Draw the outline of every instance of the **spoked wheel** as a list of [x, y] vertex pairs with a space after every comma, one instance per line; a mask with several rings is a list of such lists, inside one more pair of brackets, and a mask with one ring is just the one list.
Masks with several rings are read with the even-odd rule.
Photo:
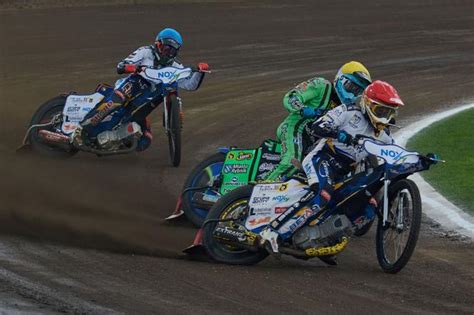
[[181, 157], [181, 129], [182, 131], [181, 116], [180, 114], [181, 110], [180, 101], [176, 95], [173, 94], [169, 96], [169, 101], [167, 105], [169, 106], [168, 127], [168, 131], [167, 129], [169, 148], [170, 158], [171, 162], [174, 167], [178, 167], [180, 163]]
[[264, 250], [252, 251], [236, 246], [232, 246], [219, 241], [214, 237], [213, 233], [217, 226], [227, 226], [230, 228], [239, 229], [245, 233], [245, 229], [243, 226], [245, 218], [248, 216], [248, 202], [251, 196], [253, 186], [250, 185], [237, 188], [224, 196], [212, 207], [206, 219], [218, 219], [222, 220], [231, 218], [235, 220], [220, 223], [214, 222], [206, 224], [204, 228], [204, 232], [203, 243], [209, 256], [215, 260], [222, 263], [242, 265], [252, 265], [257, 263], [266, 258], [269, 254]]
[[[220, 197], [219, 192], [220, 185], [219, 181], [226, 156], [224, 153], [216, 153], [199, 163], [191, 172], [184, 183], [183, 192], [186, 191], [182, 197], [182, 202], [183, 210], [186, 216], [192, 223], [198, 227], [201, 227], [211, 207]], [[195, 190], [192, 188], [200, 188], [202, 189]]]
[[[55, 124], [33, 129], [29, 135], [28, 140], [33, 150], [47, 156], [64, 158], [69, 157], [77, 153], [77, 150], [71, 146], [64, 144], [60, 146], [56, 146], [46, 141], [39, 134], [40, 130], [45, 130], [55, 132], [60, 132], [62, 120], [60, 119]], [[33, 116], [30, 125], [47, 124], [52, 121], [56, 117], [61, 117], [66, 100], [66, 96], [58, 96], [44, 103], [36, 112]]]
[[416, 246], [420, 228], [422, 211], [420, 194], [416, 184], [412, 181], [407, 179], [403, 179], [390, 186], [389, 191], [389, 210], [387, 222], [384, 227], [381, 218], [378, 222], [376, 240], [376, 246], [378, 262], [384, 271], [388, 273], [397, 273], [407, 264]]

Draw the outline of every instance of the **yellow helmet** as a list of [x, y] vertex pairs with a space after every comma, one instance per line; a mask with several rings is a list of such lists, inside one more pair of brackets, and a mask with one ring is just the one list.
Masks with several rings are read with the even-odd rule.
[[362, 63], [355, 61], [350, 61], [342, 66], [337, 73], [334, 82], [334, 87], [337, 94], [340, 100], [344, 104], [349, 104], [354, 103], [356, 98], [361, 95], [364, 90], [372, 81], [370, 74], [366, 67]]

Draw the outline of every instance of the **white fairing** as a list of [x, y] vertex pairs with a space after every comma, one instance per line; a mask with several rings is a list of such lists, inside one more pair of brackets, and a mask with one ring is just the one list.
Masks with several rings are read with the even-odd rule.
[[65, 105], [63, 111], [63, 123], [61, 129], [64, 134], [70, 134], [75, 131], [80, 122], [84, 119], [85, 115], [93, 109], [104, 97], [101, 93], [95, 93], [90, 95], [70, 95], [67, 97]]
[[163, 83], [166, 84], [170, 84], [175, 82], [179, 82], [188, 78], [193, 74], [191, 68], [185, 68], [167, 67], [157, 69], [147, 68], [139, 74], [147, 80], [152, 82], [155, 84], [159, 84]]
[[388, 145], [377, 143], [369, 140], [365, 140], [363, 144], [364, 149], [370, 154], [374, 155], [386, 161], [386, 163], [393, 165], [396, 164], [405, 164], [403, 163], [414, 164], [419, 161], [419, 157], [417, 152], [408, 151], [401, 147], [396, 145]]
[[245, 226], [248, 230], [253, 230], [262, 226], [266, 225], [281, 214], [287, 211], [289, 207], [290, 207], [304, 196], [307, 192], [308, 187], [305, 185], [295, 180], [290, 180], [290, 181], [283, 183], [259, 184], [254, 187], [249, 203], [250, 214], [246, 221]]
[[[155, 62], [156, 56], [151, 46], [143, 46], [136, 50], [121, 62], [125, 64], [133, 64], [139, 66], [143, 66], [152, 68], [156, 67]], [[199, 86], [204, 74], [200, 72], [193, 72], [185, 78], [181, 77], [178, 83], [179, 88], [187, 90], [192, 91], [196, 90]], [[184, 67], [181, 63], [174, 61], [171, 66], [173, 68], [183, 69]]]

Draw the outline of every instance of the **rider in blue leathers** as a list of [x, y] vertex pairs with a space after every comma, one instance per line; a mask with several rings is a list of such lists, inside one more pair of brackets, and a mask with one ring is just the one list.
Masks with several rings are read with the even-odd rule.
[[[109, 130], [118, 123], [125, 113], [125, 105], [132, 99], [139, 97], [146, 99], [146, 95], [152, 95], [153, 89], [153, 85], [136, 73], [140, 70], [142, 66], [147, 67], [160, 68], [168, 66], [183, 68], [182, 64], [178, 62], [176, 58], [180, 48], [183, 43], [182, 36], [175, 30], [170, 28], [166, 28], [159, 32], [153, 45], [140, 47], [117, 65], [117, 70], [118, 74], [130, 74], [115, 87], [112, 94], [88, 113], [74, 134], [72, 140], [79, 145], [83, 145], [84, 133], [93, 138], [103, 131]], [[132, 112], [133, 120], [138, 123], [141, 127], [143, 134], [138, 143], [137, 151], [145, 150], [151, 144], [152, 136], [150, 128], [150, 124], [147, 117], [164, 99], [156, 99], [152, 102], [144, 102], [144, 104], [128, 110]], [[209, 69], [208, 63], [199, 63], [197, 67], [198, 71], [194, 72], [188, 79], [182, 80], [178, 83], [179, 88], [190, 90], [197, 90], [202, 82], [204, 77], [205, 73], [201, 72]]]
[[[308, 179], [308, 183], [311, 189], [316, 192], [316, 196], [311, 202], [311, 211], [315, 214], [327, 204], [332, 196], [335, 179], [349, 173], [354, 166], [367, 156], [366, 152], [359, 146], [354, 143], [354, 138], [358, 135], [368, 136], [383, 143], [392, 144], [394, 139], [387, 133], [387, 128], [400, 107], [404, 105], [397, 92], [390, 84], [382, 81], [374, 81], [364, 91], [360, 97], [354, 98], [354, 104], [343, 104], [331, 110], [312, 124], [312, 133], [323, 139], [304, 159], [302, 165]], [[260, 241], [261, 245], [270, 244], [269, 250], [274, 253], [278, 253], [279, 233], [283, 225], [274, 220], [277, 224], [272, 224], [260, 232]]]

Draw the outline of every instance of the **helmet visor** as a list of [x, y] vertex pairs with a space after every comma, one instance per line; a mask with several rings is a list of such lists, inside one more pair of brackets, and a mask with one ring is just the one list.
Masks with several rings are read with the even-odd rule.
[[163, 44], [160, 47], [160, 53], [165, 56], [173, 58], [176, 57], [177, 53], [178, 53], [178, 49], [175, 48], [169, 45]]
[[342, 84], [345, 90], [350, 93], [354, 95], [354, 96], [358, 96], [359, 95], [363, 92], [364, 88], [358, 85], [346, 77], [344, 76], [342, 79]]

